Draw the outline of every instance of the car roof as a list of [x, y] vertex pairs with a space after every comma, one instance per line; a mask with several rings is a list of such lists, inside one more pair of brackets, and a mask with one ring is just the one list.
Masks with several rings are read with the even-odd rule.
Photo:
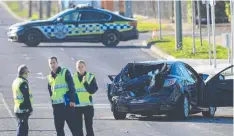
[[155, 65], [163, 63], [168, 63], [166, 64], [171, 65], [175, 63], [176, 63], [181, 61], [172, 61], [164, 60], [161, 60], [157, 61], [144, 61], [132, 62], [128, 63], [131, 64], [135, 64], [133, 63], [138, 64], [144, 64], [142, 65], [146, 64], [150, 64]]

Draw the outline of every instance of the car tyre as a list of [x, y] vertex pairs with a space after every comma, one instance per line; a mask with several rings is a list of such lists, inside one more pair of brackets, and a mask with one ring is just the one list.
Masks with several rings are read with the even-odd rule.
[[177, 102], [175, 108], [176, 109], [168, 114], [171, 119], [173, 119], [184, 120], [188, 118], [190, 110], [190, 103], [189, 99], [187, 95], [184, 95], [180, 97]]
[[202, 114], [204, 117], [208, 117], [213, 118], [215, 114], [216, 110], [216, 107], [209, 106], [209, 110], [207, 111], [203, 111]]
[[127, 113], [123, 112], [118, 112], [116, 108], [116, 102], [113, 102], [112, 107], [113, 105], [113, 115], [116, 120], [124, 120], [126, 117]]
[[33, 30], [28, 30], [26, 33], [25, 39], [24, 42], [27, 46], [31, 47], [35, 47], [39, 45], [41, 41], [41, 34], [38, 30], [32, 29]]
[[106, 31], [103, 35], [102, 42], [105, 46], [110, 47], [115, 47], [119, 44], [120, 40], [120, 36], [119, 32], [115, 31]]

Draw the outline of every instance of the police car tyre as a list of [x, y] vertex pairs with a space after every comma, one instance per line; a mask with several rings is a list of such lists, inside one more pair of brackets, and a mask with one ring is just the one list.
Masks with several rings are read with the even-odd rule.
[[35, 29], [31, 29], [27, 31], [26, 31], [24, 43], [28, 46], [33, 47], [35, 47], [39, 45], [41, 41], [41, 36], [42, 38], [41, 32]]
[[120, 41], [120, 35], [118, 31], [107, 31], [103, 34], [102, 41], [102, 42], [105, 46], [110, 47], [114, 47], [118, 45]]
[[187, 95], [182, 95], [178, 100], [175, 106], [175, 107], [174, 111], [173, 111], [168, 114], [169, 118], [174, 119], [180, 120], [184, 120], [188, 118], [190, 110], [190, 103], [189, 99]]
[[217, 108], [215, 107], [210, 106], [208, 111], [203, 111], [202, 114], [204, 117], [210, 117], [210, 118], [214, 117], [215, 113]]
[[116, 102], [114, 102], [112, 103], [113, 109], [113, 115], [116, 120], [124, 120], [126, 117], [127, 113], [123, 112], [118, 112], [116, 109]]

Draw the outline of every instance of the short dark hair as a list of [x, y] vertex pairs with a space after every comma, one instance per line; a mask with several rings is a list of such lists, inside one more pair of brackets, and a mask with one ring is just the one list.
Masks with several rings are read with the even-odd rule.
[[59, 62], [57, 60], [57, 57], [53, 56], [51, 57], [50, 58], [51, 61], [53, 59], [57, 61], [55, 62]]

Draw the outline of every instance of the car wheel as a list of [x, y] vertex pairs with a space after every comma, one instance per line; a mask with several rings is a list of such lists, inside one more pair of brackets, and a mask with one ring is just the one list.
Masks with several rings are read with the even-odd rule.
[[216, 107], [214, 107], [210, 106], [208, 111], [203, 111], [202, 114], [204, 117], [214, 117], [216, 111]]
[[28, 30], [26, 33], [25, 39], [24, 42], [27, 46], [34, 47], [38, 46], [40, 44], [41, 40], [41, 34], [38, 30], [32, 29], [34, 30]]
[[118, 45], [120, 41], [120, 37], [119, 32], [113, 31], [109, 31], [105, 32], [102, 39], [102, 43], [106, 46], [109, 47], [114, 47]]
[[116, 102], [113, 102], [112, 107], [113, 105], [113, 115], [116, 120], [124, 120], [126, 117], [127, 113], [123, 112], [118, 112], [116, 108]]
[[188, 118], [190, 110], [190, 104], [188, 96], [184, 95], [185, 96], [181, 96], [177, 102], [176, 105], [175, 110], [169, 114], [170, 117], [174, 119], [184, 120]]
[[110, 103], [113, 103], [112, 98], [112, 96], [110, 94], [110, 90], [108, 88], [107, 92], [107, 96]]

